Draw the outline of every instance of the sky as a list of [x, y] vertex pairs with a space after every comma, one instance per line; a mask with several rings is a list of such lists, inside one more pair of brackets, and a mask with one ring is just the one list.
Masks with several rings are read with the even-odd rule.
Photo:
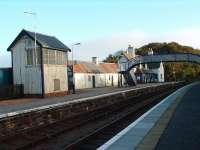
[[10, 53], [6, 51], [8, 47], [18, 34], [23, 28], [29, 30], [34, 31], [34, 18], [30, 15], [24, 14], [24, 11], [35, 12], [37, 13], [36, 24], [36, 32], [55, 36], [69, 47], [71, 47], [73, 43], [80, 42], [81, 45], [74, 47], [74, 53], [75, 59], [82, 60], [86, 60], [90, 61], [91, 57], [96, 56], [103, 60], [110, 54], [114, 53], [119, 50], [124, 50], [130, 44], [137, 48], [145, 44], [152, 42], [170, 42], [174, 41], [178, 43], [200, 49], [200, 9], [200, 0], [56, 0], [0, 0], [0, 16], [1, 20], [0, 27], [0, 67], [7, 67], [11, 66], [11, 62]]

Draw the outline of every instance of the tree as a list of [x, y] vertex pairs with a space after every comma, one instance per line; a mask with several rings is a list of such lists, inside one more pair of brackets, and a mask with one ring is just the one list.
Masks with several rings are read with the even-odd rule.
[[[164, 63], [165, 73], [165, 77], [166, 81], [173, 81], [174, 79], [174, 75], [175, 75], [177, 80], [193, 80], [199, 78], [200, 70], [200, 66], [196, 64], [186, 63]], [[153, 49], [155, 54], [160, 54], [179, 53], [188, 53], [199, 54], [200, 56], [200, 50], [187, 46], [183, 46], [175, 42], [170, 42], [172, 43], [151, 43], [142, 47], [137, 49], [136, 52], [139, 55], [147, 55], [149, 50], [149, 48], [151, 48]], [[173, 72], [174, 70], [175, 74]]]
[[[185, 63], [173, 63], [169, 62], [171, 63], [164, 63], [165, 75], [165, 80], [168, 81], [174, 81], [175, 77], [173, 76], [176, 76], [176, 80], [193, 80], [200, 79], [200, 65], [188, 63], [184, 62]], [[136, 50], [136, 54], [139, 55], [147, 55], [150, 47], [151, 48], [152, 48], [154, 52], [154, 54], [161, 54], [180, 53], [189, 53], [196, 54], [200, 55], [200, 50], [192, 48], [193, 47], [188, 46], [184, 46], [179, 44], [175, 42], [170, 42], [172, 43], [150, 43], [141, 47], [137, 49]], [[109, 54], [109, 55], [103, 62], [113, 63], [117, 63], [118, 59], [118, 56], [115, 56], [111, 54]]]
[[118, 61], [118, 57], [111, 54], [109, 54], [109, 56], [104, 60], [103, 61], [103, 62], [112, 63], [117, 63]]

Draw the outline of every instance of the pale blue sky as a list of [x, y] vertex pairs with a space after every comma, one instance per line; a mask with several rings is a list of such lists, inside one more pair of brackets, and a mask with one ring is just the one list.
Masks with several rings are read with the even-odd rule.
[[56, 0], [0, 0], [0, 15], [1, 21], [0, 36], [0, 67], [10, 65], [9, 54], [5, 51], [9, 45], [23, 28], [30, 30], [34, 30], [33, 23], [33, 17], [27, 15], [22, 12], [29, 11], [37, 12], [37, 30], [38, 32], [55, 36], [70, 47], [71, 44], [75, 42], [82, 42], [81, 46], [77, 47], [75, 55], [77, 59], [87, 60], [94, 55], [99, 56], [101, 60], [107, 55], [117, 50], [125, 48], [130, 43], [137, 47], [149, 42], [164, 41], [174, 41], [200, 48], [200, 42], [197, 38], [200, 32], [200, 9], [200, 1], [196, 0]]

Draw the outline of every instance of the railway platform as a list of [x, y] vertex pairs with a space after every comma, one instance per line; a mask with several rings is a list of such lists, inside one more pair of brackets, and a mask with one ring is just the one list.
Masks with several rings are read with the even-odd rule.
[[126, 128], [120, 132], [100, 147], [99, 146], [98, 150], [131, 150], [135, 149], [140, 150], [149, 150], [153, 149], [160, 150], [187, 150], [198, 149], [200, 146], [200, 119], [200, 99], [199, 101], [200, 93], [200, 82], [197, 82], [190, 84], [183, 87], [167, 97], [162, 101], [155, 106], [140, 117]]
[[138, 89], [153, 86], [158, 86], [163, 84], [165, 83], [151, 83], [147, 84], [138, 84], [137, 86], [129, 87], [119, 87], [121, 88], [115, 87], [96, 88], [90, 89], [86, 89], [78, 90], [77, 89], [76, 94], [72, 94], [64, 96], [55, 97], [43, 98], [25, 98], [9, 100], [1, 100], [0, 103], [0, 118], [1, 118], [6, 115], [9, 115], [9, 113], [13, 113], [11, 114], [18, 113], [23, 113], [23, 111], [38, 109], [42, 109], [50, 107], [53, 107], [59, 104], [60, 105], [64, 104], [62, 103], [70, 102], [78, 100], [85, 98], [91, 98], [97, 96], [103, 96], [107, 94], [113, 94], [125, 91], [130, 90]]
[[[33, 101], [29, 103], [21, 103], [21, 106], [12, 104], [9, 106], [19, 110], [0, 114], [0, 149], [35, 149], [33, 148], [42, 149], [67, 149], [71, 148], [80, 149], [88, 149], [88, 145], [92, 149], [96, 149], [113, 136], [120, 131], [138, 117], [155, 105], [170, 93], [186, 84], [183, 82], [167, 82], [169, 83], [150, 84], [133, 87], [109, 89], [110, 88], [88, 89], [88, 94], [86, 91], [81, 94], [81, 93], [64, 97], [58, 97], [50, 99], [43, 99], [37, 103], [41, 106], [37, 107]], [[114, 129], [116, 125], [120, 125], [116, 132], [111, 133], [111, 136], [104, 137], [98, 141], [97, 137], [98, 133], [103, 133], [104, 130], [110, 131], [110, 129]], [[123, 123], [127, 121], [127, 118], [129, 121], [125, 124]], [[28, 109], [23, 106], [28, 106]], [[106, 135], [106, 131], [103, 135]]]

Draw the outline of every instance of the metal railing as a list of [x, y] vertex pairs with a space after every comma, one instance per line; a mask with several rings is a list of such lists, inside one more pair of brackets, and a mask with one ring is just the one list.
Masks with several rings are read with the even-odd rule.
[[127, 60], [126, 66], [128, 66], [127, 69], [127, 71], [131, 70], [134, 66], [136, 66], [140, 64], [151, 63], [168, 62], [190, 62], [200, 64], [200, 55], [188, 53], [179, 53], [177, 54], [170, 54], [154, 55], [142, 56], [138, 56], [134, 58], [129, 60], [128, 62]]

